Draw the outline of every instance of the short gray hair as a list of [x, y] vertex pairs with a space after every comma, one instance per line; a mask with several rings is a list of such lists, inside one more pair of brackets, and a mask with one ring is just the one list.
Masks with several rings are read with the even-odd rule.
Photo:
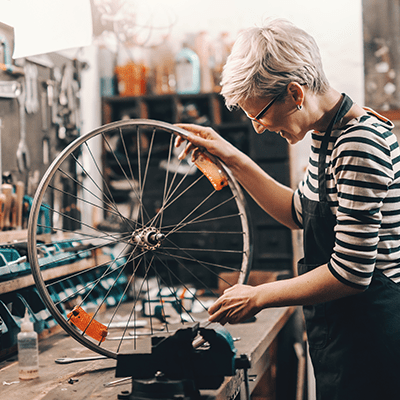
[[307, 85], [314, 93], [325, 93], [330, 86], [323, 70], [319, 49], [313, 37], [287, 20], [281, 19], [270, 20], [261, 28], [257, 27], [249, 28], [241, 32], [233, 47], [222, 74], [222, 88], [221, 93], [224, 97], [228, 108], [236, 107], [238, 103], [251, 97], [276, 96], [291, 82], [296, 82], [302, 85]]

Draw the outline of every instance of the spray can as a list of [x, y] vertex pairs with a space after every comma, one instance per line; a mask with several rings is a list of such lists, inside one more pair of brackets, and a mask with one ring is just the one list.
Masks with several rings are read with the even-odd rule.
[[39, 375], [39, 363], [38, 340], [38, 335], [33, 328], [33, 324], [30, 320], [27, 308], [24, 317], [21, 322], [21, 331], [17, 334], [18, 352], [19, 374], [19, 379], [24, 380], [36, 379]]

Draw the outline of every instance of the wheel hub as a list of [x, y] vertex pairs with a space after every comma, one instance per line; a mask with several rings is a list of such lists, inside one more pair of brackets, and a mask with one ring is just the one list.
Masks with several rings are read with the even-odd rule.
[[161, 246], [162, 241], [165, 239], [165, 235], [160, 232], [157, 228], [153, 227], [147, 227], [142, 229], [138, 229], [133, 232], [131, 240], [135, 245], [142, 247], [148, 250], [153, 250]]

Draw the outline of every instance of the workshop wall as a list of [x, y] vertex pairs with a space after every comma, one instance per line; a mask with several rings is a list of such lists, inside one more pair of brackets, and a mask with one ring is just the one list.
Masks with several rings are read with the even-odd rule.
[[[174, 22], [170, 33], [173, 50], [178, 50], [188, 34], [196, 34], [202, 31], [207, 32], [211, 41], [216, 41], [222, 32], [227, 32], [233, 41], [241, 29], [255, 25], [260, 25], [266, 18], [275, 17], [287, 18], [314, 36], [320, 48], [327, 76], [333, 86], [352, 95], [355, 101], [360, 104], [364, 104], [363, 69], [362, 8], [361, 0], [348, 1], [344, 0], [338, 0], [334, 2], [325, 0], [304, 0], [300, 2], [296, 0], [277, 1], [273, 0], [256, 0], [249, 3], [238, 0], [216, 2], [211, 0], [205, 0], [195, 6], [195, 13], [191, 4], [184, 0], [171, 0], [167, 2], [160, 0], [150, 0], [145, 2], [133, 1], [137, 13], [138, 23], [151, 21], [154, 26], [167, 27], [169, 23]], [[155, 44], [169, 31], [156, 29], [152, 34], [152, 40], [150, 44]], [[146, 35], [149, 31], [143, 30], [141, 34]]]
[[[310, 0], [287, 0], [279, 2], [272, 0], [255, 0], [250, 4], [239, 0], [223, 1], [203, 0], [196, 8], [194, 17], [193, 10], [185, 0], [150, 0], [146, 2], [133, 2], [138, 11], [138, 22], [151, 20], [155, 26], [167, 26], [172, 20], [174, 23], [170, 32], [164, 29], [158, 34], [153, 32], [149, 46], [160, 42], [161, 35], [170, 34], [169, 46], [177, 53], [186, 37], [203, 31], [207, 32], [210, 41], [217, 41], [222, 32], [226, 32], [232, 42], [240, 30], [253, 25], [261, 25], [266, 18], [275, 17], [287, 18], [314, 36], [320, 48], [326, 74], [332, 86], [341, 91], [347, 93], [359, 104], [364, 104], [364, 72], [363, 49], [362, 0], [347, 1], [343, 0], [332, 1]], [[302, 178], [307, 160], [309, 143], [307, 139], [291, 147], [291, 179], [293, 187]], [[114, 46], [106, 41], [100, 49], [98, 74], [102, 77], [112, 74], [114, 59], [109, 51], [104, 50], [104, 44]], [[132, 54], [139, 60], [146, 62], [149, 49], [135, 49]], [[82, 107], [92, 99], [83, 97]], [[83, 84], [90, 75], [90, 70], [84, 77]], [[142, 31], [144, 36], [149, 31]], [[161, 53], [162, 48], [156, 50]]]

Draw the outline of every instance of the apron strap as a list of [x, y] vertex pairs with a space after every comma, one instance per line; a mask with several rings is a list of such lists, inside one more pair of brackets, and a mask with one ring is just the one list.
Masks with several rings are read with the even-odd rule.
[[327, 201], [327, 191], [325, 169], [326, 159], [326, 155], [328, 147], [333, 126], [345, 116], [352, 106], [353, 102], [346, 94], [342, 93], [343, 99], [341, 104], [336, 114], [330, 123], [322, 140], [319, 152], [318, 167], [318, 175], [319, 201]]

